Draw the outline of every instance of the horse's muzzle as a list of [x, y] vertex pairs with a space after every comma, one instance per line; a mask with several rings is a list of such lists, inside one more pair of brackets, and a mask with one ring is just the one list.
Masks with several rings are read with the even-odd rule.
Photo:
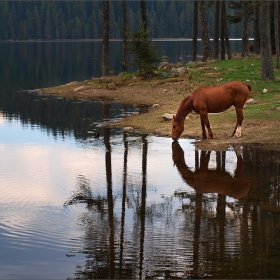
[[177, 142], [179, 138], [173, 137], [172, 136], [172, 140]]

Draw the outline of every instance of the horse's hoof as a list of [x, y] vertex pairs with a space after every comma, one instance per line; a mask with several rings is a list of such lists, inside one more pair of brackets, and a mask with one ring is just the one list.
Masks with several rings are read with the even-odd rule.
[[240, 138], [242, 136], [240, 135], [235, 134], [230, 137], [234, 138]]

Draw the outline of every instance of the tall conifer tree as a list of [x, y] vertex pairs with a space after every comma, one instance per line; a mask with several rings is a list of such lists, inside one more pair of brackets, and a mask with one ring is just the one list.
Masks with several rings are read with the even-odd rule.
[[274, 79], [273, 63], [272, 59], [271, 48], [270, 27], [270, 1], [263, 1], [260, 6], [260, 40], [261, 62], [261, 75], [262, 79], [269, 80]]
[[212, 56], [211, 47], [210, 48], [209, 30], [206, 11], [206, 6], [205, 1], [198, 1], [199, 9], [200, 22], [201, 30], [201, 37], [203, 45], [203, 61], [205, 61]]
[[122, 27], [123, 45], [123, 71], [128, 71], [128, 63], [127, 58], [128, 54], [127, 47], [127, 13], [126, 4], [125, 0], [122, 0]]
[[105, 76], [109, 74], [109, 1], [107, 0], [103, 0], [103, 25], [102, 44], [102, 76]]
[[192, 61], [196, 61], [197, 53], [197, 45], [198, 21], [198, 2], [196, 1], [194, 1], [193, 6], [193, 22], [192, 39]]

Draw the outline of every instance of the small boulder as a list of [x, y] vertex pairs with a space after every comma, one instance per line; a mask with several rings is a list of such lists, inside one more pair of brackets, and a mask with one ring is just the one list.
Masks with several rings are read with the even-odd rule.
[[169, 73], [167, 72], [163, 72], [159, 75], [164, 78], [168, 78], [169, 77]]
[[111, 83], [112, 81], [112, 79], [108, 77], [104, 76], [103, 76], [99, 78], [99, 82], [102, 83]]
[[174, 114], [166, 113], [162, 116], [164, 120], [171, 120], [174, 118], [172, 117], [176, 115]]
[[158, 66], [158, 69], [162, 69], [166, 70], [167, 69], [171, 69], [171, 66], [169, 62], [165, 61], [161, 62]]
[[176, 67], [184, 67], [184, 63], [180, 61], [181, 62], [177, 62], [176, 64]]
[[256, 104], [256, 101], [252, 98], [250, 98], [250, 100], [249, 98], [245, 104], [249, 105]]
[[123, 130], [126, 131], [133, 131], [135, 129], [132, 127], [124, 127]]
[[82, 86], [75, 88], [72, 90], [75, 92], [89, 88], [89, 86], [82, 85]]
[[185, 67], [181, 67], [177, 68], [172, 68], [170, 73], [170, 77], [177, 77], [183, 75], [186, 71]]
[[107, 88], [110, 90], [116, 90], [116, 88], [117, 88], [115, 83], [109, 83], [108, 85], [107, 83]]
[[177, 68], [172, 68], [170, 72], [170, 77], [178, 77], [183, 75], [187, 73], [188, 73], [189, 77], [191, 76], [189, 72], [187, 71], [186, 67], [179, 67]]

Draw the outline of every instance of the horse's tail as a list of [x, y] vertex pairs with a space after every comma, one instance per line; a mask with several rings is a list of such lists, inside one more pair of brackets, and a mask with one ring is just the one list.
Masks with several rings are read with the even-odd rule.
[[246, 84], [250, 93], [251, 89], [252, 91], [252, 88], [250, 84]]

